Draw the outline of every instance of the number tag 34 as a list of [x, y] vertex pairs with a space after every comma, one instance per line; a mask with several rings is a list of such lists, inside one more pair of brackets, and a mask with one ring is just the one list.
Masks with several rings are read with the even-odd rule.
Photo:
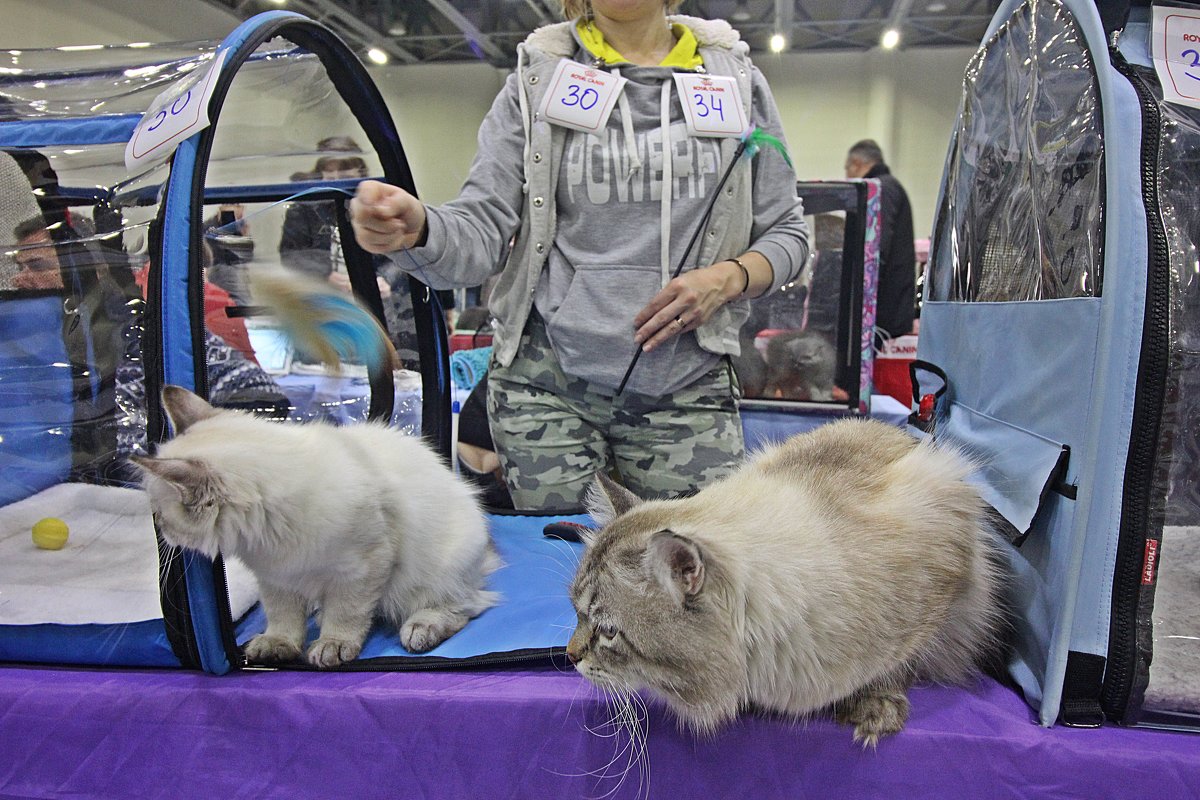
[[737, 84], [733, 77], [690, 74], [675, 74], [674, 78], [680, 98], [689, 134], [693, 136], [714, 137], [736, 137], [742, 135], [749, 126], [743, 107]]
[[608, 120], [627, 79], [569, 60], [563, 60], [559, 64], [551, 80], [550, 89], [543, 98], [539, 111], [540, 116], [554, 124], [595, 135], [607, 125]]

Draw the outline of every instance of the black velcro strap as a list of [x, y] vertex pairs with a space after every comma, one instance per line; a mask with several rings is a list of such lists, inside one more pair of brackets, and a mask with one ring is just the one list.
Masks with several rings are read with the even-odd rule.
[[1064, 678], [1062, 701], [1060, 711], [1060, 720], [1065, 726], [1091, 728], [1100, 727], [1106, 718], [1100, 704], [1106, 660], [1103, 656], [1069, 650]]

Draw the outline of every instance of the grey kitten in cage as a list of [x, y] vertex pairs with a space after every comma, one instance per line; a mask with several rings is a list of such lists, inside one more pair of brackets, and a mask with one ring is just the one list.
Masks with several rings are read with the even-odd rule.
[[239, 557], [256, 577], [268, 623], [265, 631], [249, 641], [244, 652], [250, 661], [284, 662], [299, 659], [304, 652], [308, 613], [319, 609], [320, 635], [307, 649], [307, 660], [317, 667], [334, 667], [357, 657], [375, 616], [397, 628], [402, 646], [414, 653], [433, 649], [499, 598], [484, 588], [485, 577], [500, 565], [474, 493], [419, 439], [378, 423], [337, 427], [326, 423], [291, 424], [272, 422], [244, 412], [216, 408], [182, 387], [167, 386], [162, 399], [176, 433], [152, 458], [133, 458], [144, 474], [143, 484], [166, 542], [214, 557], [219, 553]]
[[854, 728], [854, 738], [867, 746], [902, 729], [910, 709], [906, 691], [915, 680], [962, 682], [999, 643], [1002, 619], [1000, 554], [979, 495], [964, 481], [972, 466], [955, 452], [915, 440], [897, 427], [865, 419], [831, 423], [760, 453], [732, 475], [686, 499], [642, 501], [606, 477], [598, 476], [588, 508], [601, 527], [589, 544], [569, 591], [579, 618], [566, 652], [586, 679], [622, 698], [644, 687], [674, 710], [683, 723], [708, 732], [748, 708], [801, 718], [826, 708]]
[[769, 398], [812, 401], [832, 401], [836, 369], [836, 350], [825, 335], [815, 331], [802, 330], [778, 334], [769, 340], [766, 351], [767, 376], [763, 396]]

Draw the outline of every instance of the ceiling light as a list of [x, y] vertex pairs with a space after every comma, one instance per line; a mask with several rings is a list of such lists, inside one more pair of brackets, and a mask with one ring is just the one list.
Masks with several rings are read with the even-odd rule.
[[782, 34], [776, 33], [771, 36], [769, 42], [769, 48], [772, 53], [780, 53], [786, 48], [786, 39]]
[[383, 65], [388, 63], [389, 57], [387, 53], [378, 48], [372, 48], [367, 51], [367, 58], [374, 63], [378, 65]]
[[890, 50], [896, 48], [900, 41], [900, 32], [893, 28], [885, 31], [880, 40], [880, 45], [885, 49]]
[[943, 12], [948, 8], [945, 2], [933, 2], [926, 5], [926, 10], [931, 13], [939, 13]]

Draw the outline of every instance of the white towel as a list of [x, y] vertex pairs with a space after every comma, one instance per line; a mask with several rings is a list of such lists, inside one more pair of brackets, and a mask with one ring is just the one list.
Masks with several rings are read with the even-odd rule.
[[[59, 484], [0, 509], [0, 625], [59, 624], [121, 624], [162, 618], [158, 587], [159, 558], [148, 500], [142, 490], [77, 483]], [[226, 562], [232, 612], [236, 620], [257, 601], [257, 588], [253, 577], [241, 562], [229, 558]], [[41, 550], [32, 543], [32, 524], [45, 517], [61, 518], [70, 527], [67, 545], [60, 551]]]

